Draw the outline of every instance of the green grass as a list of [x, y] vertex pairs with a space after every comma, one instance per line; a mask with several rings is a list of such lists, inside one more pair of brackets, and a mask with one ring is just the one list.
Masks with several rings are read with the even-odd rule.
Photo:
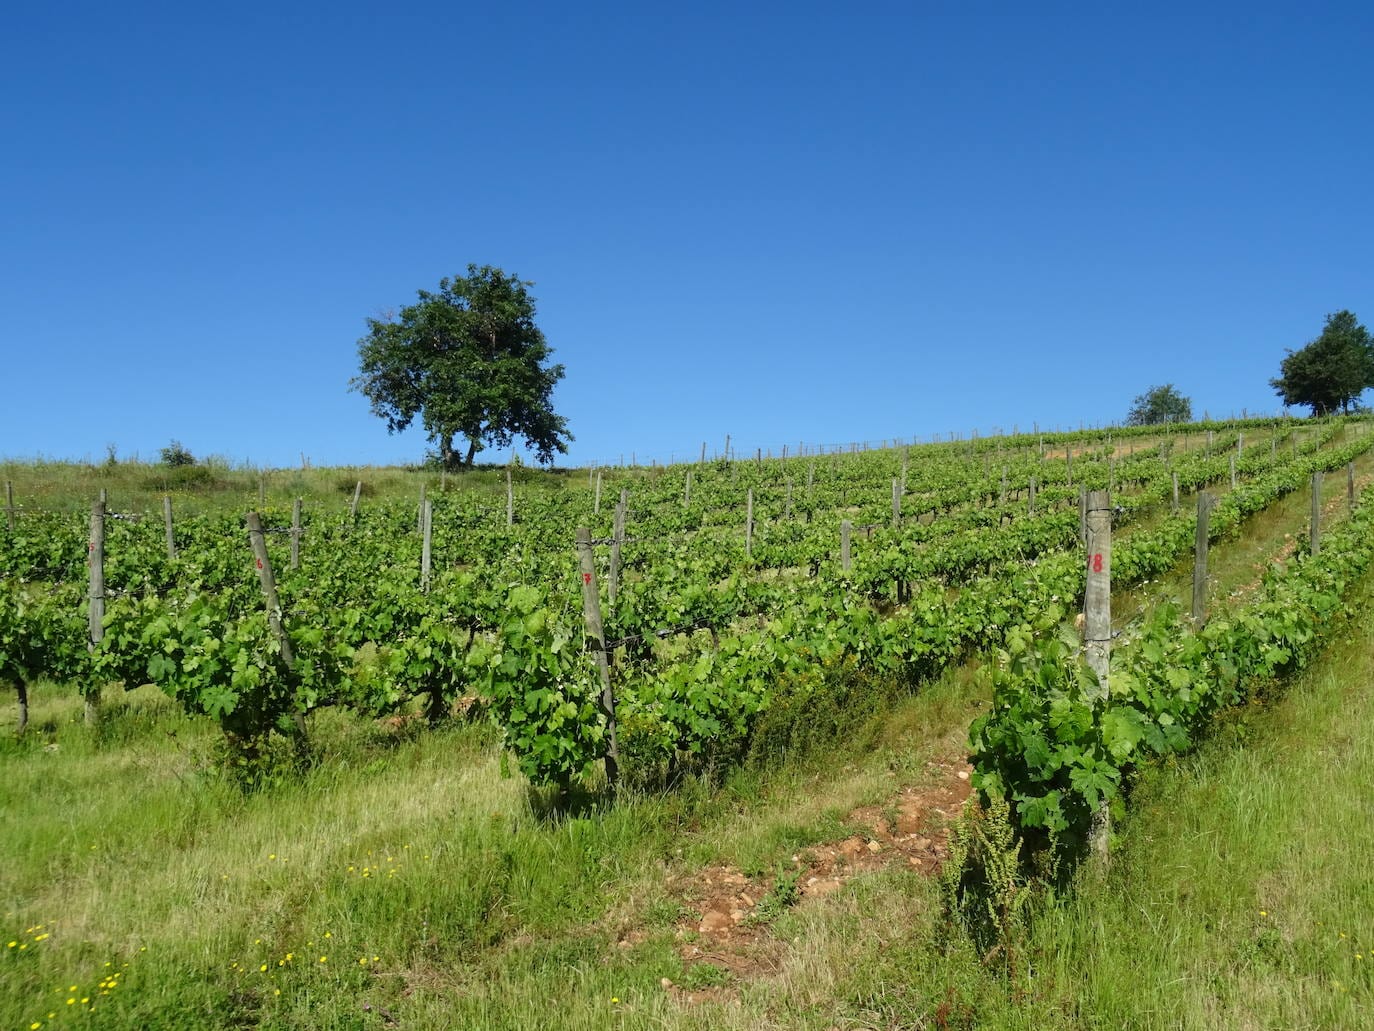
[[[1374, 837], [1368, 794], [1374, 779], [1374, 616], [1362, 617], [1273, 706], [1231, 715], [1197, 756], [1150, 772], [1136, 789], [1109, 876], [1039, 911], [1019, 948], [1018, 975], [1005, 979], [946, 924], [937, 885], [903, 868], [858, 878], [833, 895], [779, 908], [765, 929], [779, 944], [780, 968], [754, 977], [678, 956], [680, 903], [667, 878], [720, 862], [769, 875], [799, 847], [846, 836], [845, 815], [921, 777], [927, 758], [956, 744], [979, 701], [967, 668], [955, 670], [841, 752], [766, 774], [742, 770], [719, 788], [698, 784], [575, 817], [547, 820], [520, 781], [501, 778], [489, 733], [467, 725], [426, 734], [322, 714], [313, 734], [328, 758], [302, 778], [245, 797], [213, 769], [213, 732], [186, 720], [147, 688], [110, 705], [98, 735], [80, 725], [80, 700], [60, 688], [36, 691], [33, 734], [0, 744], [0, 796], [8, 831], [0, 842], [0, 888], [8, 947], [0, 961], [0, 1027], [353, 1028], [461, 1028], [1068, 1028], [1358, 1028], [1374, 1003], [1374, 880], [1367, 873]], [[706, 997], [690, 1004], [660, 986], [664, 976]]]

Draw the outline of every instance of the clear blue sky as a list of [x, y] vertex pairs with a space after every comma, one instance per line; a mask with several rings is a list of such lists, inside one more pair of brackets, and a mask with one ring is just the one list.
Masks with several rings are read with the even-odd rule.
[[426, 446], [418, 431], [392, 437], [348, 387], [366, 317], [403, 304], [475, 261], [534, 280], [539, 322], [567, 373], [554, 398], [577, 438], [567, 462], [684, 456], [731, 436], [739, 449], [1122, 419], [1134, 395], [1167, 380], [1213, 414], [1278, 409], [1269, 384], [1285, 351], [1317, 336], [1326, 314], [1347, 307], [1374, 324], [1374, 8], [1367, 4], [1150, 6], [1130, 15], [1087, 4], [232, 4], [73, 3], [11, 6], [0, 34], [0, 456], [104, 457], [106, 444], [150, 458], [174, 437], [195, 452], [272, 465], [416, 461]]

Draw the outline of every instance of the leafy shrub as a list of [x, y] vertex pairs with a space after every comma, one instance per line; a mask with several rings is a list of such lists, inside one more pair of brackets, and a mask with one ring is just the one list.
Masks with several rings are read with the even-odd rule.
[[179, 441], [173, 439], [168, 446], [160, 449], [160, 457], [163, 465], [174, 468], [193, 466], [197, 463], [194, 455]]

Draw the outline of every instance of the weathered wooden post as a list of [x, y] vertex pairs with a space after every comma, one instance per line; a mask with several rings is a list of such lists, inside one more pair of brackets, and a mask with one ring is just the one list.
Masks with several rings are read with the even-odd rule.
[[[269, 627], [277, 643], [281, 659], [288, 670], [294, 669], [294, 654], [281, 620], [281, 610], [276, 590], [275, 580], [265, 542], [265, 537], [259, 512], [248, 512], [247, 519], [251, 547], [266, 606]], [[301, 743], [305, 742], [306, 730], [303, 713], [296, 711], [293, 718]]]
[[426, 501], [426, 488], [423, 482], [420, 484], [419, 497], [419, 504], [417, 510], [417, 533], [423, 534], [424, 526], [424, 512]]
[[[1110, 697], [1109, 673], [1111, 640], [1111, 515], [1110, 494], [1106, 491], [1092, 491], [1087, 498], [1086, 550], [1087, 562], [1085, 597], [1085, 650], [1087, 663], [1097, 676], [1098, 684], [1092, 701], [1106, 703]], [[1108, 860], [1110, 817], [1107, 800], [1103, 797], [1094, 816], [1090, 837], [1090, 846], [1099, 863], [1105, 865]]]
[[745, 535], [745, 546], [746, 558], [752, 558], [752, 541], [754, 521], [753, 515], [754, 501], [753, 491], [750, 487], [747, 491], [746, 506]]
[[617, 597], [622, 548], [624, 539], [626, 514], [628, 503], [628, 489], [622, 488], [618, 503], [613, 514], [613, 531], [611, 557], [608, 584], [608, 601], [613, 607]]
[[431, 579], [432, 537], [432, 501], [426, 499], [423, 504], [421, 515], [422, 534], [421, 573], [421, 586], [422, 592], [428, 593]]
[[1198, 495], [1195, 543], [1195, 562], [1193, 578], [1192, 615], [1195, 624], [1202, 625], [1206, 617], [1207, 571], [1209, 539], [1209, 525], [1210, 515], [1216, 499], [1213, 495], [1203, 492]]
[[[104, 554], [106, 507], [105, 493], [102, 489], [100, 498], [93, 504], [89, 528], [88, 559], [89, 582], [88, 587], [88, 636], [89, 651], [94, 652], [103, 640], [103, 619], [105, 611]], [[97, 720], [101, 696], [101, 685], [92, 679], [84, 693], [84, 721], [88, 726]]]
[[600, 501], [601, 500], [602, 474], [599, 468], [596, 473], [594, 497], [594, 515], [599, 515]]
[[356, 522], [357, 513], [362, 487], [363, 485], [362, 480], [357, 480], [352, 498], [349, 515], [351, 522]]
[[618, 779], [618, 748], [615, 701], [610, 678], [608, 657], [603, 627], [590, 528], [580, 527], [575, 530], [582, 586], [585, 630], [593, 653], [601, 683], [600, 708], [607, 721], [608, 745], [605, 757], [605, 770], [608, 783], [614, 787]]
[[303, 503], [301, 498], [296, 498], [293, 503], [291, 534], [291, 549], [290, 568], [294, 570], [298, 569], [300, 564], [300, 558], [302, 531], [302, 507]]
[[706, 454], [707, 444], [703, 441], [701, 445], [700, 454], [699, 465], [704, 468], [706, 459]]
[[176, 560], [177, 552], [174, 531], [172, 501], [169, 495], [164, 495], [163, 502], [166, 552], [169, 560]]
[[1310, 552], [1314, 557], [1319, 553], [1321, 526], [1321, 494], [1323, 473], [1318, 469], [1312, 473], [1311, 482], [1310, 542]]

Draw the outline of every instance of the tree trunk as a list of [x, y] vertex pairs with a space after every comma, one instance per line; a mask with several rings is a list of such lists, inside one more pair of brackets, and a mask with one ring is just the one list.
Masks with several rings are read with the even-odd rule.
[[440, 434], [438, 440], [442, 467], [447, 469], [452, 467], [454, 459], [454, 455], [452, 443], [453, 434]]
[[467, 468], [471, 469], [474, 461], [474, 457], [478, 447], [478, 442], [474, 439], [469, 441], [469, 446], [465, 464]]

